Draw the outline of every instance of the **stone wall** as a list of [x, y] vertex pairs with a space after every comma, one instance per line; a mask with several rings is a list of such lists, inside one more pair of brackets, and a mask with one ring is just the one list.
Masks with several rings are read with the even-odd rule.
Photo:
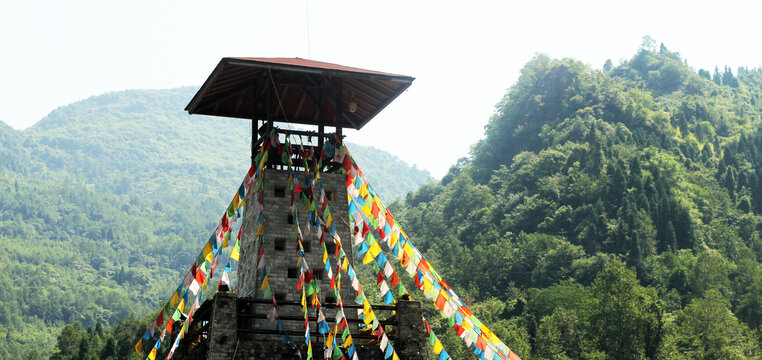
[[[272, 293], [281, 301], [301, 301], [301, 291], [296, 290], [298, 274], [296, 270], [298, 258], [296, 237], [293, 224], [289, 220], [291, 212], [291, 199], [287, 188], [289, 172], [283, 170], [265, 169], [263, 181], [264, 188], [262, 212], [264, 217], [264, 255]], [[260, 273], [256, 265], [258, 250], [258, 245], [254, 236], [256, 232], [256, 224], [255, 210], [257, 193], [253, 191], [247, 195], [241, 242], [241, 260], [238, 267], [237, 293], [242, 297], [262, 298], [260, 287]], [[344, 222], [348, 217], [345, 175], [325, 173], [321, 175], [323, 186], [330, 200], [329, 205], [337, 232], [351, 264], [353, 264], [351, 239], [349, 226]], [[324, 303], [332, 294], [329, 290], [330, 282], [323, 271], [322, 250], [319, 244], [319, 232], [313, 227], [308, 226], [308, 211], [300, 200], [296, 199], [294, 204], [299, 214], [299, 222], [303, 235], [306, 262], [313, 272], [321, 272], [319, 300]], [[351, 302], [354, 298], [354, 292], [345, 273], [341, 289], [344, 302]], [[280, 315], [295, 316], [302, 314], [298, 307], [282, 307], [278, 309]], [[304, 325], [297, 322], [284, 322], [284, 330], [304, 330]], [[248, 309], [251, 313], [266, 313], [270, 307], [266, 305], [259, 305], [260, 308]], [[337, 264], [336, 256], [329, 251], [329, 260], [334, 271]], [[268, 328], [274, 328], [269, 322], [262, 321], [254, 326]], [[297, 181], [305, 188], [303, 174], [297, 174]], [[356, 318], [355, 311], [346, 311], [347, 318]], [[291, 267], [291, 277], [288, 276]]]
[[[184, 338], [174, 358], [181, 360], [233, 360], [294, 359], [299, 354], [306, 357], [306, 347], [301, 337], [292, 336], [294, 343], [287, 344], [282, 341], [282, 336], [277, 339], [262, 339], [237, 330], [237, 326], [240, 321], [237, 296], [233, 293], [219, 292], [202, 307], [211, 306], [209, 318], [198, 319], [198, 321], [208, 321], [208, 333], [203, 333], [196, 339]], [[393, 346], [402, 360], [428, 360], [428, 346], [423, 323], [420, 303], [409, 301], [400, 301], [397, 305], [396, 326], [397, 334]], [[359, 359], [366, 360], [384, 360], [384, 354], [376, 344], [366, 344], [367, 340], [354, 339]], [[323, 359], [324, 343], [322, 337], [313, 336], [313, 359]]]

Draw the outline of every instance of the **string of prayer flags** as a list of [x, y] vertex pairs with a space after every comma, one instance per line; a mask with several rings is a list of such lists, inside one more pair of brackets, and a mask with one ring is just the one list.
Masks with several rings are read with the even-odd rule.
[[[400, 263], [415, 280], [416, 286], [424, 292], [425, 297], [431, 299], [442, 314], [449, 318], [456, 312], [461, 314], [464, 319], [462, 337], [468, 346], [473, 346], [475, 353], [484, 354], [496, 354], [501, 358], [519, 359], [516, 355], [496, 336], [485, 326], [479, 322], [462, 301], [431, 266], [425, 258], [412, 244], [409, 239], [388, 209], [373, 190], [357, 164], [351, 157], [346, 145], [342, 145], [342, 150], [345, 154], [342, 169], [347, 178], [346, 182], [351, 219], [363, 223], [363, 229], [367, 226], [376, 231], [381, 239], [385, 241], [394, 255], [400, 257], [401, 252]], [[369, 245], [362, 262], [366, 262], [373, 245]], [[480, 326], [473, 326], [477, 322]], [[402, 246], [400, 252], [400, 242]]]
[[[428, 338], [428, 341], [431, 346], [433, 351], [436, 356], [437, 354], [437, 360], [447, 360], [451, 358], [444, 348], [441, 342], [436, 335], [432, 330], [427, 320], [424, 317], [423, 320]], [[487, 360], [492, 360], [491, 358]]]
[[[378, 345], [385, 354], [385, 359], [390, 359], [398, 360], [399, 358], [379, 322], [377, 317], [365, 295], [353, 269], [346, 259], [345, 253], [343, 259], [338, 260], [342, 263], [342, 267], [346, 267], [346, 272], [350, 278], [352, 286], [356, 293], [355, 302], [363, 305], [363, 309], [358, 309], [358, 315], [363, 321], [367, 327], [379, 333], [382, 340]], [[327, 227], [324, 218], [320, 217], [319, 219], [324, 227]], [[345, 349], [349, 345], [345, 342]], [[353, 347], [350, 353], [354, 353]], [[379, 251], [380, 254], [380, 246]]]
[[[236, 220], [241, 218], [245, 203], [245, 197], [256, 179], [260, 177], [261, 172], [252, 165], [215, 228], [212, 235], [207, 242], [191, 268], [183, 278], [182, 282], [172, 294], [166, 305], [171, 310], [176, 304], [180, 304], [168, 321], [164, 324], [164, 308], [162, 308], [156, 320], [152, 323], [144, 336], [136, 342], [135, 349], [136, 353], [141, 354], [144, 340], [149, 340], [157, 330], [163, 326], [160, 342], [167, 330], [171, 333], [182, 312], [183, 307], [188, 301], [188, 291], [197, 296], [191, 310], [191, 314], [199, 305], [199, 299], [209, 280], [213, 277], [222, 249], [228, 247], [231, 236]], [[186, 320], [167, 358], [171, 358], [191, 319], [191, 315]], [[228, 261], [220, 283], [230, 284], [229, 276], [230, 264]], [[236, 246], [230, 257], [238, 262], [241, 245], [236, 242]], [[237, 239], [240, 239], [240, 226]], [[265, 156], [260, 158], [266, 160], [266, 151]], [[260, 162], [260, 168], [264, 165]], [[152, 351], [154, 357], [155, 351]], [[154, 350], [158, 350], [157, 346]]]

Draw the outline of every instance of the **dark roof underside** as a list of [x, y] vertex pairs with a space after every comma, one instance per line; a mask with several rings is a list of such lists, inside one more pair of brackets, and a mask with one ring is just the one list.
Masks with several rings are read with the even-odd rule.
[[[360, 129], [393, 100], [409, 87], [414, 79], [408, 76], [391, 74], [296, 58], [223, 58], [204, 84], [186, 107], [189, 114], [194, 114], [286, 122], [313, 125], [321, 125]], [[357, 110], [350, 112], [350, 105], [354, 101]]]

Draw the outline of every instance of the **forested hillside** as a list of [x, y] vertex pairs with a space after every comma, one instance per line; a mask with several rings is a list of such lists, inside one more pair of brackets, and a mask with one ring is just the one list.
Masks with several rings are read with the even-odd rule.
[[[439, 183], [426, 185], [396, 204], [396, 215], [408, 234], [460, 296], [474, 302], [475, 313], [524, 359], [759, 359], [762, 316], [762, 242], [760, 224], [762, 209], [762, 69], [693, 70], [679, 55], [663, 46], [658, 50], [644, 45], [632, 58], [615, 67], [608, 61], [600, 71], [572, 59], [551, 59], [540, 54], [526, 64], [517, 83], [509, 89], [485, 129], [485, 137], [473, 146], [471, 156], [460, 160]], [[446, 331], [445, 348], [458, 360], [472, 357], [452, 331]], [[438, 334], [445, 333], [446, 320], [440, 321]]]
[[[67, 331], [90, 329], [100, 334], [129, 315], [144, 315], [164, 300], [208, 237], [214, 222], [248, 170], [250, 121], [189, 116], [182, 110], [194, 93], [194, 87], [168, 90], [138, 90], [110, 93], [90, 98], [58, 109], [29, 129], [17, 131], [0, 122], [0, 248], [0, 266], [5, 271], [0, 283], [0, 359], [45, 356], [54, 345], [61, 326], [80, 322], [79, 329], [72, 324]], [[427, 172], [409, 167], [399, 159], [380, 150], [353, 145], [359, 159], [370, 171], [389, 171], [398, 175], [389, 181], [378, 175], [379, 190], [390, 197], [403, 195], [431, 178]], [[391, 167], [375, 169], [376, 160]], [[91, 345], [94, 349], [106, 344], [105, 334], [101, 343]], [[80, 340], [75, 336], [73, 347], [78, 348]]]

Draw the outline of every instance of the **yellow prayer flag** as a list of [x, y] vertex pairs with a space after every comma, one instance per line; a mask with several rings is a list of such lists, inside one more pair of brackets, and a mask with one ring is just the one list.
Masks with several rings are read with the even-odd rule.
[[240, 244], [238, 240], [237, 240], [231, 253], [230, 257], [235, 260], [238, 261], [239, 261], [240, 248]]
[[433, 352], [438, 355], [439, 354], [440, 354], [443, 349], [443, 347], [440, 340], [438, 339], [437, 339], [433, 347]]
[[206, 260], [211, 263], [213, 260], [213, 249], [212, 244], [208, 241], [203, 250], [203, 255]]
[[391, 235], [391, 240], [389, 244], [390, 249], [391, 248], [394, 248], [395, 245], [398, 241], [399, 240], [396, 234], [393, 232]]
[[396, 353], [397, 352], [393, 352], [392, 360], [400, 360], [400, 359]]
[[239, 195], [237, 192], [232, 201], [234, 210], [235, 209], [238, 209], [239, 201]]
[[373, 261], [373, 257], [371, 255], [370, 251], [367, 251], [363, 259], [363, 264], [367, 264]]
[[170, 300], [170, 306], [175, 306], [180, 299], [181, 299], [177, 291], [175, 291], [172, 296]]
[[380, 254], [381, 250], [380, 246], [379, 246], [378, 242], [374, 242], [370, 247], [368, 253], [370, 253], [373, 258], [375, 258]]
[[428, 293], [431, 291], [432, 285], [431, 281], [428, 280], [428, 278], [424, 278], [424, 280], [423, 289], [424, 293]]
[[463, 330], [468, 330], [472, 329], [472, 328], [471, 324], [467, 321], [463, 321], [461, 326], [465, 329]]
[[325, 220], [325, 226], [329, 228], [332, 222], [332, 214], [331, 216], [330, 212]]
[[330, 348], [333, 342], [333, 333], [329, 333], [327, 338], [325, 347], [328, 348]]
[[265, 290], [268, 286], [269, 288], [269, 277], [266, 275], [264, 278], [263, 282], [262, 280], [261, 290]]
[[373, 321], [375, 318], [375, 316], [373, 312], [372, 311], [368, 313], [367, 313], [364, 318], [363, 320], [365, 323], [365, 324], [370, 326], [370, 325]]
[[347, 272], [348, 264], [349, 266], [348, 262], [347, 257], [344, 257], [343, 260], [341, 267], [342, 271]]
[[255, 235], [255, 237], [258, 237], [262, 235], [263, 233], [263, 224], [264, 223], [260, 222], [259, 226]]
[[157, 348], [153, 348], [149, 354], [148, 357], [148, 359], [153, 360], [155, 360], [157, 350], [155, 349]]
[[142, 337], [137, 343], [135, 346], [135, 350], [137, 354], [142, 354]]
[[323, 264], [326, 264], [328, 257], [327, 249], [323, 251], [323, 256], [322, 260]]
[[403, 250], [412, 260], [413, 252], [413, 251], [411, 247], [407, 241], [403, 244]]
[[351, 344], [352, 346], [353, 341], [351, 336], [347, 336], [347, 337], [342, 346], [345, 348], [348, 348]]
[[231, 235], [231, 231], [228, 231], [225, 235], [222, 246], [223, 248], [227, 248], [229, 246], [229, 242]]
[[360, 208], [365, 215], [365, 216], [369, 218], [369, 219], [372, 218], [371, 208], [367, 202], [365, 206], [361, 206]]

